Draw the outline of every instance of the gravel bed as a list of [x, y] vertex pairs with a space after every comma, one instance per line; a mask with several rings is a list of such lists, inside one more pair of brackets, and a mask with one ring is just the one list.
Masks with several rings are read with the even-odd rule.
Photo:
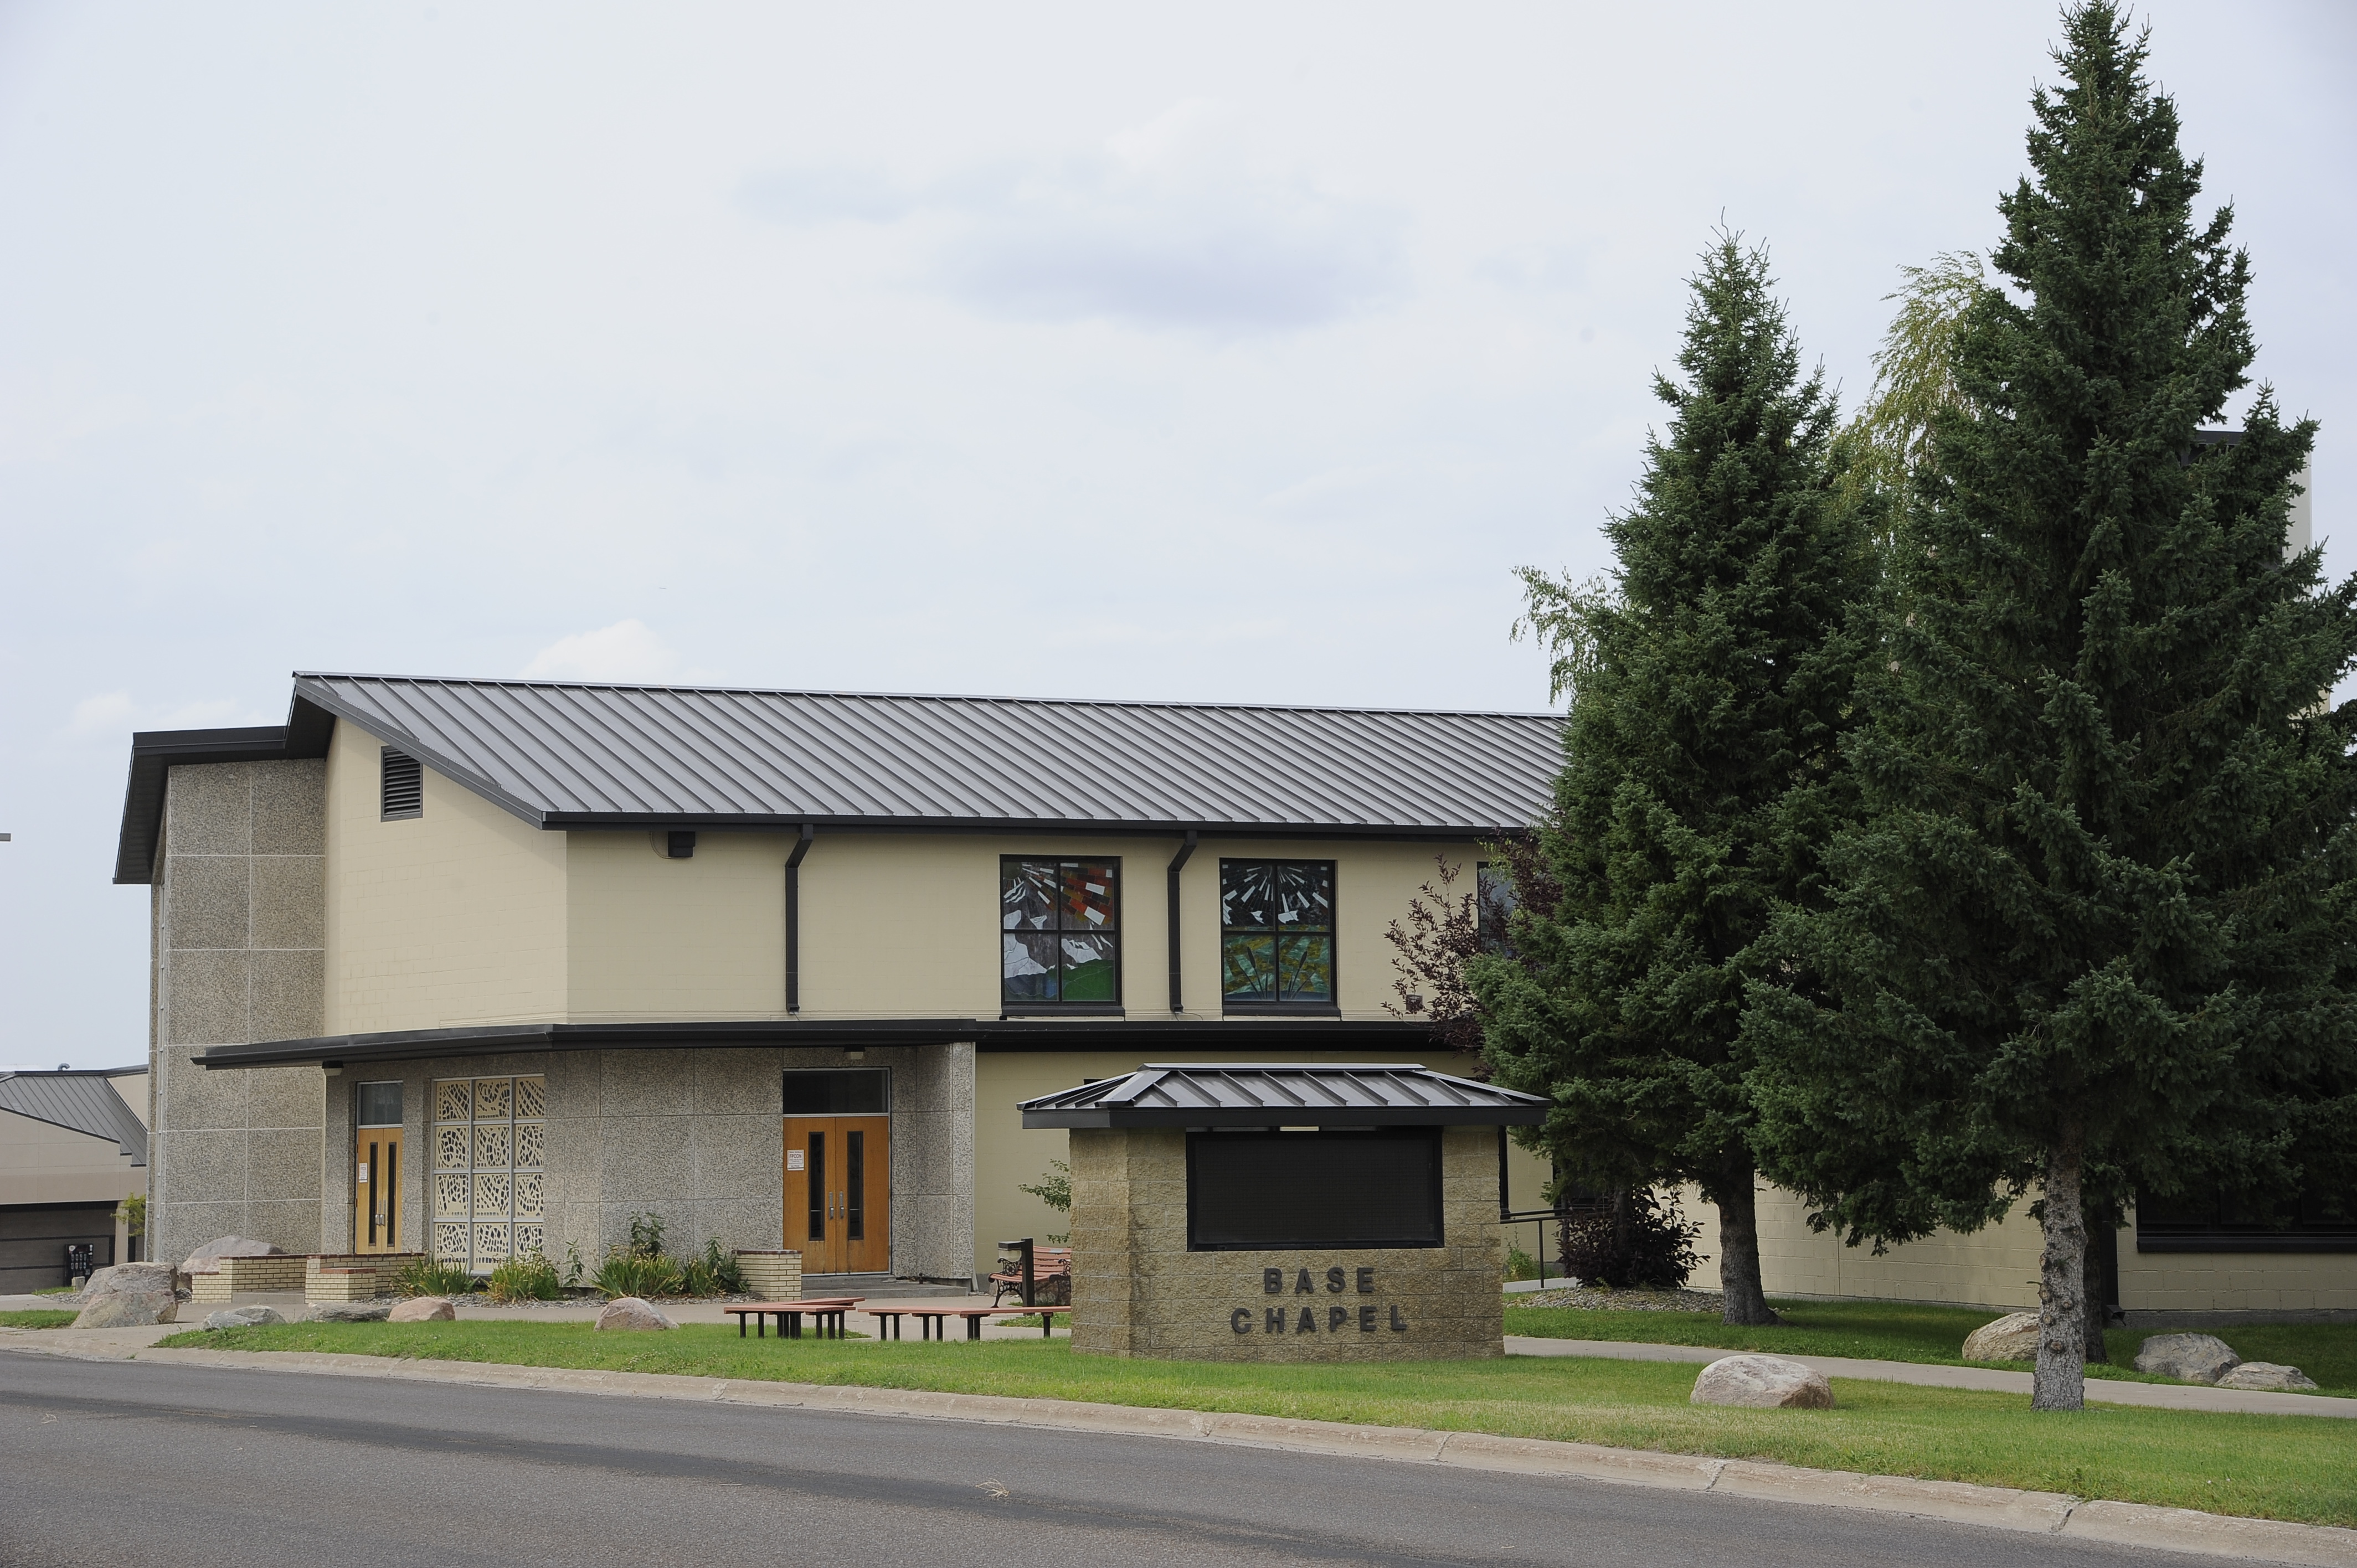
[[1595, 1310], [1701, 1312], [1724, 1313], [1724, 1294], [1717, 1292], [1643, 1288], [1619, 1290], [1578, 1286], [1522, 1294], [1509, 1299], [1511, 1307], [1567, 1307]]

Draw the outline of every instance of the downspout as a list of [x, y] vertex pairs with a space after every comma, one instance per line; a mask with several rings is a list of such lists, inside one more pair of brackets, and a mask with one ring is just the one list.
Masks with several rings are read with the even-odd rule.
[[1181, 981], [1180, 873], [1197, 848], [1199, 840], [1199, 831], [1190, 830], [1186, 832], [1184, 843], [1168, 868], [1168, 997], [1170, 1013], [1177, 1015], [1183, 1013]]
[[814, 824], [805, 823], [801, 826], [799, 838], [785, 862], [785, 985], [786, 1011], [790, 1015], [798, 1013], [800, 1005], [799, 939], [799, 868], [814, 838]]

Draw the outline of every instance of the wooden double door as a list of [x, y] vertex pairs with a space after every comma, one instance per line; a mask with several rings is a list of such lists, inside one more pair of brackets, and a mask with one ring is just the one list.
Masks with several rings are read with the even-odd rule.
[[889, 1115], [844, 1116], [795, 1115], [784, 1118], [784, 1245], [802, 1251], [804, 1274], [888, 1272], [891, 1266], [890, 1121]]
[[361, 1253], [393, 1252], [404, 1250], [404, 1226], [398, 1198], [403, 1132], [398, 1126], [361, 1127], [356, 1130], [355, 1169], [354, 1251]]

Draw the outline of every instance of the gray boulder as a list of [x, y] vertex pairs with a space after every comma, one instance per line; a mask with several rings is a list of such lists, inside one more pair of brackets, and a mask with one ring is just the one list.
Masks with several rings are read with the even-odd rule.
[[79, 1328], [147, 1326], [176, 1322], [178, 1301], [175, 1289], [174, 1267], [167, 1263], [131, 1263], [101, 1270], [92, 1275], [81, 1293], [81, 1308], [73, 1326]]
[[2312, 1391], [2319, 1388], [2318, 1384], [2297, 1368], [2280, 1364], [2247, 1361], [2237, 1365], [2217, 1380], [2216, 1386], [2224, 1389], [2266, 1391]]
[[2149, 1337], [2144, 1341], [2134, 1362], [2136, 1370], [2195, 1382], [2213, 1384], [2241, 1363], [2241, 1358], [2225, 1342], [2213, 1336], [2197, 1333], [2177, 1333]]
[[205, 1318], [204, 1327], [209, 1330], [284, 1324], [285, 1320], [278, 1312], [265, 1305], [250, 1305], [215, 1311]]
[[669, 1318], [645, 1299], [635, 1297], [619, 1297], [607, 1304], [596, 1320], [595, 1329], [598, 1331], [645, 1331], [666, 1330], [675, 1326]]
[[392, 1310], [391, 1304], [362, 1302], [324, 1303], [313, 1305], [300, 1320], [308, 1323], [359, 1323], [385, 1321]]
[[1828, 1380], [1821, 1373], [1803, 1363], [1772, 1356], [1753, 1354], [1725, 1358], [1707, 1365], [1699, 1376], [1690, 1397], [1691, 1403], [1763, 1408], [1831, 1408], [1835, 1402]]
[[390, 1309], [389, 1321], [398, 1323], [455, 1320], [455, 1305], [447, 1298], [437, 1296], [420, 1296], [403, 1301]]
[[1968, 1336], [1963, 1345], [1962, 1359], [1972, 1361], [2034, 1361], [2037, 1357], [2040, 1316], [2035, 1312], [2015, 1312], [1983, 1326]]
[[219, 1273], [219, 1261], [225, 1257], [271, 1256], [279, 1254], [280, 1249], [273, 1244], [231, 1235], [221, 1237], [199, 1247], [181, 1263], [179, 1273], [190, 1275]]

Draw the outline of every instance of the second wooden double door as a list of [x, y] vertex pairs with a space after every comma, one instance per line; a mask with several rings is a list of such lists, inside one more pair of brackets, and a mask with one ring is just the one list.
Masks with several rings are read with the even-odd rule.
[[890, 1117], [877, 1116], [790, 1116], [784, 1119], [785, 1246], [801, 1250], [804, 1274], [888, 1272], [891, 1265], [890, 1209]]

